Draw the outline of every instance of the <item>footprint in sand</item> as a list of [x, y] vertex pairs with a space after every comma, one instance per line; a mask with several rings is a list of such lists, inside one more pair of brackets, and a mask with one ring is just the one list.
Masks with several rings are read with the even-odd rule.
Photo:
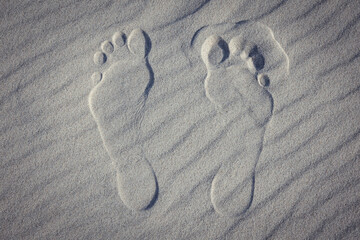
[[113, 36], [111, 41], [104, 41], [101, 45], [101, 50], [95, 53], [93, 59], [95, 64], [99, 66], [99, 72], [95, 72], [92, 76], [94, 87], [90, 92], [89, 101], [90, 110], [96, 122], [105, 147], [112, 161], [116, 171], [118, 192], [124, 204], [129, 208], [135, 210], [143, 210], [147, 209], [153, 205], [156, 199], [158, 190], [156, 177], [152, 168], [142, 151], [140, 126], [144, 113], [145, 104], [150, 90], [153, 85], [154, 79], [153, 73], [147, 57], [151, 47], [151, 43], [147, 34], [140, 29], [134, 29], [127, 38], [125, 34], [121, 32], [116, 32]]
[[268, 89], [273, 80], [288, 68], [288, 57], [274, 38], [270, 29], [263, 25], [253, 23], [244, 22], [235, 24], [222, 24], [201, 28], [192, 39], [192, 47], [200, 49], [200, 56], [207, 69], [207, 73], [204, 82], [206, 95], [221, 115], [225, 125], [232, 118], [239, 119], [238, 128], [228, 134], [229, 140], [223, 151], [233, 151], [240, 148], [241, 153], [223, 162], [212, 183], [211, 192], [211, 200], [215, 209], [219, 214], [229, 216], [239, 216], [245, 213], [250, 207], [254, 196], [255, 178], [255, 168], [261, 153], [266, 128], [272, 116], [273, 106], [273, 99]]

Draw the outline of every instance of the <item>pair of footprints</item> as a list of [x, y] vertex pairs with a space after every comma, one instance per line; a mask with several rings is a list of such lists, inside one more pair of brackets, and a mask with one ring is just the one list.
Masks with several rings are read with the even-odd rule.
[[[155, 174], [142, 149], [140, 125], [142, 120], [146, 100], [154, 82], [153, 72], [147, 58], [151, 47], [150, 39], [146, 33], [140, 29], [135, 29], [127, 37], [124, 33], [116, 32], [113, 36], [111, 41], [104, 41], [101, 45], [101, 51], [95, 52], [93, 61], [100, 67], [100, 72], [95, 72], [92, 77], [94, 85], [89, 97], [90, 110], [96, 122], [106, 149], [112, 161], [116, 171], [118, 192], [124, 204], [129, 208], [135, 210], [144, 210], [149, 208], [155, 203], [158, 192], [158, 186]], [[247, 114], [258, 131], [252, 132], [251, 140], [246, 142], [247, 147], [245, 159], [239, 159], [240, 167], [232, 166], [235, 162], [222, 166], [212, 182], [211, 195], [211, 200], [216, 211], [224, 215], [238, 215], [244, 213], [249, 207], [253, 198], [254, 180], [241, 189], [241, 193], [235, 202], [226, 201], [230, 191], [234, 191], [230, 183], [241, 183], [248, 178], [253, 179], [255, 166], [262, 148], [263, 135], [266, 125], [272, 114], [272, 99], [266, 88], [269, 84], [269, 77], [262, 71], [266, 64], [266, 60], [259, 46], [247, 41], [241, 36], [233, 37], [228, 44], [220, 37], [211, 34], [202, 44], [200, 51], [201, 57], [207, 68], [207, 76], [205, 80], [206, 95], [218, 109], [220, 113], [227, 114], [229, 106], [240, 109], [243, 114]], [[240, 169], [240, 171], [228, 173], [232, 169]], [[238, 101], [235, 107], [230, 103]]]

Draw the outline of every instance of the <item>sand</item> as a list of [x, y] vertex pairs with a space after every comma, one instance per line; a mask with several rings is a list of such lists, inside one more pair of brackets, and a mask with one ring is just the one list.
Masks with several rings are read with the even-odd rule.
[[360, 3], [356, 1], [202, 1], [172, 1], [3, 1], [0, 6], [0, 62], [0, 137], [0, 239], [358, 239], [360, 235], [360, 162], [360, 128], [359, 60], [360, 38], [359, 23]]

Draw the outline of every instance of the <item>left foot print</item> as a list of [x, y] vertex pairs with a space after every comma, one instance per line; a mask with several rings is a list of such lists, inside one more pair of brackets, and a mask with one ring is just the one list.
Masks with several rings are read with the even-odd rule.
[[99, 65], [101, 72], [96, 72], [92, 75], [92, 79], [94, 86], [90, 93], [89, 102], [91, 112], [98, 126], [103, 142], [108, 153], [113, 162], [117, 176], [117, 184], [119, 195], [125, 205], [129, 208], [135, 210], [144, 210], [152, 206], [157, 196], [158, 189], [155, 174], [150, 164], [143, 154], [140, 142], [141, 135], [140, 126], [143, 117], [145, 104], [150, 90], [153, 84], [153, 74], [147, 58], [150, 48], [150, 40], [146, 34], [140, 29], [135, 29], [130, 34], [128, 38], [122, 33], [118, 32], [114, 34], [111, 41], [104, 41], [101, 45], [102, 51], [99, 51], [94, 54], [94, 59], [95, 64]]

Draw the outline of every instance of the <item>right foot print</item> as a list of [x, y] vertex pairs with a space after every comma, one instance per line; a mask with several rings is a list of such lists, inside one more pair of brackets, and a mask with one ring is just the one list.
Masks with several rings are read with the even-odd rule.
[[267, 88], [271, 81], [283, 70], [287, 68], [287, 57], [281, 50], [276, 41], [266, 28], [259, 27], [255, 24], [244, 26], [228, 24], [224, 26], [206, 27], [197, 32], [193, 40], [194, 45], [198, 42], [202, 42], [200, 55], [207, 69], [207, 75], [204, 82], [206, 95], [223, 117], [224, 123], [229, 123], [232, 119], [236, 119], [235, 124], [227, 134], [228, 138], [223, 150], [231, 153], [229, 158], [223, 163], [213, 180], [211, 190], [211, 200], [216, 211], [222, 215], [231, 216], [238, 216], [246, 212], [252, 204], [255, 180], [255, 167], [261, 153], [265, 130], [272, 115], [273, 105], [273, 99]]
[[[264, 67], [264, 57], [257, 51], [256, 46], [245, 45], [241, 37], [233, 38], [228, 46], [226, 42], [220, 37], [213, 35], [206, 39], [202, 47], [201, 56], [208, 70], [207, 76], [205, 80], [205, 85], [206, 95], [209, 99], [217, 108], [220, 114], [225, 118], [232, 118], [237, 115], [240, 123], [236, 125], [240, 127], [228, 134], [230, 138], [227, 151], [234, 151], [232, 148], [242, 149], [242, 153], [234, 156], [224, 162], [213, 180], [211, 190], [211, 199], [215, 210], [222, 215], [233, 216], [241, 215], [249, 208], [253, 198], [254, 182], [247, 183], [246, 179], [254, 179], [254, 175], [255, 167], [261, 152], [264, 133], [266, 125], [272, 115], [273, 103], [272, 97], [265, 88], [256, 82], [254, 75]], [[221, 64], [228, 57], [231, 59], [228, 64]], [[248, 64], [241, 64], [241, 61], [248, 62]], [[241, 189], [236, 189], [238, 184]]]
[[93, 74], [92, 79], [94, 86], [90, 93], [89, 100], [90, 109], [99, 129], [104, 145], [111, 159], [116, 170], [118, 191], [121, 199], [128, 208], [135, 210], [143, 210], [151, 207], [156, 199], [158, 189], [155, 174], [150, 164], [145, 157], [142, 151], [142, 147], [140, 141], [141, 134], [139, 130], [143, 115], [146, 101], [154, 80], [152, 70], [148, 62], [147, 58], [151, 45], [150, 40], [146, 34], [140, 29], [135, 29], [130, 34], [128, 38], [122, 33], [118, 32], [114, 34], [111, 41], [104, 41], [101, 45], [101, 50], [94, 54], [94, 63], [100, 67], [100, 71]]

